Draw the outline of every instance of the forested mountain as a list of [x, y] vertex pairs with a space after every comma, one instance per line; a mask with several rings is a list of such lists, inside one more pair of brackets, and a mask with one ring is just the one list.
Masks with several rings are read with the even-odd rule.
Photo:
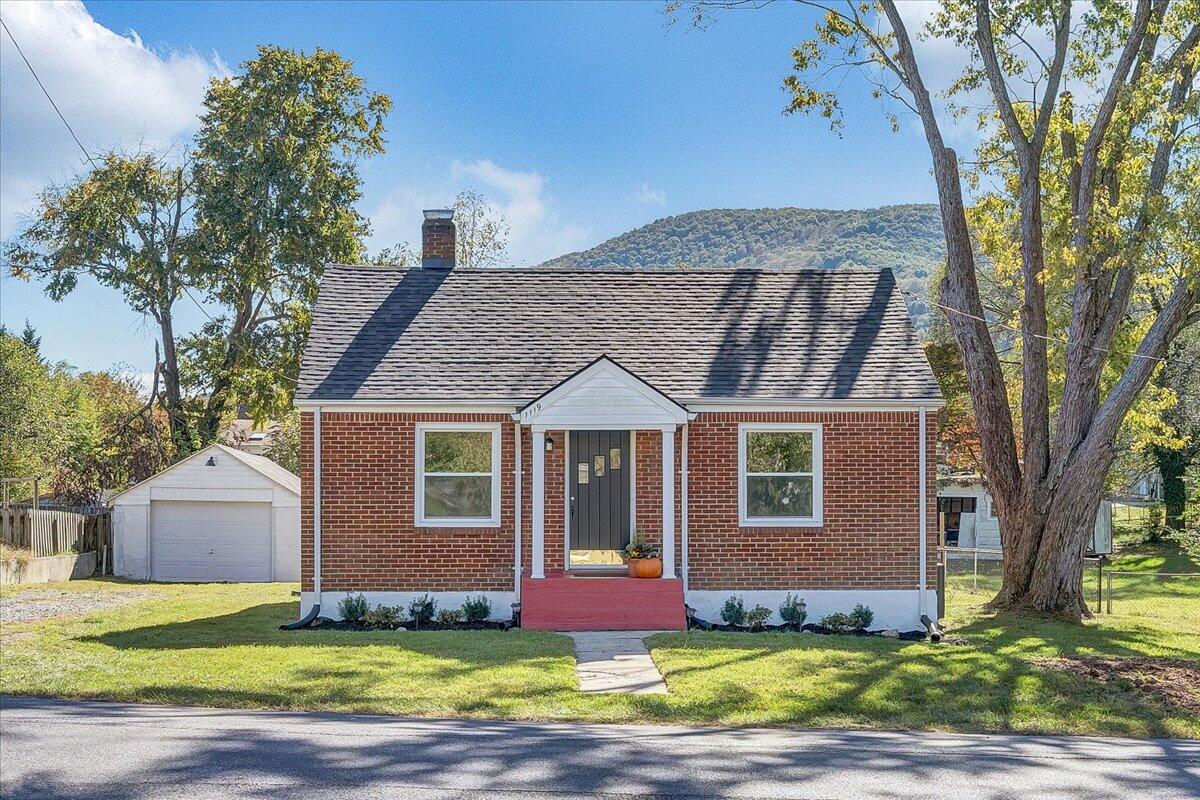
[[[719, 209], [698, 211], [662, 219], [609, 240], [589, 250], [567, 254], [546, 262], [545, 266], [596, 268], [632, 266], [661, 267], [699, 267], [712, 266], [839, 268], [844, 267], [893, 268], [901, 288], [926, 298], [933, 273], [946, 256], [938, 206], [927, 203], [862, 210], [764, 209]], [[906, 296], [906, 301], [919, 330], [927, 329], [929, 308], [923, 301]]]

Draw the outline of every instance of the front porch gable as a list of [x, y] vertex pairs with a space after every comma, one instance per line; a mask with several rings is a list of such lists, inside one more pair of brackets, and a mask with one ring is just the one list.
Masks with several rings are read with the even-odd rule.
[[674, 427], [695, 417], [686, 408], [607, 356], [602, 356], [530, 402], [519, 411], [517, 418], [522, 424], [549, 429], [620, 429]]
[[[536, 581], [546, 579], [545, 562], [546, 469], [545, 465], [546, 433], [551, 430], [662, 430], [662, 534], [663, 580], [675, 579], [675, 431], [696, 415], [607, 356], [601, 356], [523, 407], [514, 417], [521, 425], [528, 425], [531, 432], [532, 503], [531, 508], [531, 578]], [[564, 497], [568, 510], [571, 501]]]

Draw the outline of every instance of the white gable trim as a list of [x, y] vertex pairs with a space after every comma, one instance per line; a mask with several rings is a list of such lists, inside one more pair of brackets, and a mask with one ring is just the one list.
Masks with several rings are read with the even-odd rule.
[[695, 417], [687, 409], [607, 356], [602, 356], [522, 408], [518, 417], [521, 423], [545, 428], [564, 429], [619, 429], [661, 427], [673, 427]]
[[272, 474], [258, 465], [252, 458], [244, 457], [248, 455], [220, 443], [215, 443], [181, 460], [161, 471], [115, 494], [107, 500], [110, 505], [118, 498], [190, 463], [217, 453], [227, 454], [244, 466], [255, 471], [288, 492], [298, 496], [299, 492], [297, 487], [283, 482], [279, 476]]

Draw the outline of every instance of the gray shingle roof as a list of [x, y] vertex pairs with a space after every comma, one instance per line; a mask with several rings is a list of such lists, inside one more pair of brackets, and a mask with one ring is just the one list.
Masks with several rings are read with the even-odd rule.
[[890, 270], [617, 269], [613, 270], [522, 268], [431, 270], [330, 265], [323, 278], [299, 380], [297, 400], [530, 400], [605, 353], [674, 399], [869, 400], [941, 397]]

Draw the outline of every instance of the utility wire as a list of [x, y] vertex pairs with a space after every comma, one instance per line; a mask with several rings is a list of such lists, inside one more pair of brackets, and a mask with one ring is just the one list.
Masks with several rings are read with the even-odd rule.
[[53, 98], [48, 91], [31, 63], [24, 53], [19, 44], [4, 21], [0, 17], [0, 24], [6, 33], [37, 83], [74, 140], [88, 161], [95, 167], [99, 166], [84, 146], [78, 137]]
[[215, 321], [213, 317], [209, 313], [195, 298], [191, 293], [187, 286], [181, 284], [181, 288], [183, 292], [210, 321]]
[[[1016, 333], [1070, 346], [1076, 344], [1069, 339], [1064, 337], [1056, 337], [1028, 332], [1019, 327], [1006, 324], [998, 321], [994, 321], [936, 302], [929, 298], [907, 290], [898, 289], [899, 293], [952, 313], [982, 322], [986, 325], [1000, 327]], [[1131, 359], [1139, 358], [1166, 364], [1173, 360], [1167, 358], [1150, 356], [1119, 350], [1100, 348], [1089, 345], [1082, 345], [1089, 349], [1100, 353], [1121, 355]], [[1188, 364], [1191, 360], [1173, 362]]]

